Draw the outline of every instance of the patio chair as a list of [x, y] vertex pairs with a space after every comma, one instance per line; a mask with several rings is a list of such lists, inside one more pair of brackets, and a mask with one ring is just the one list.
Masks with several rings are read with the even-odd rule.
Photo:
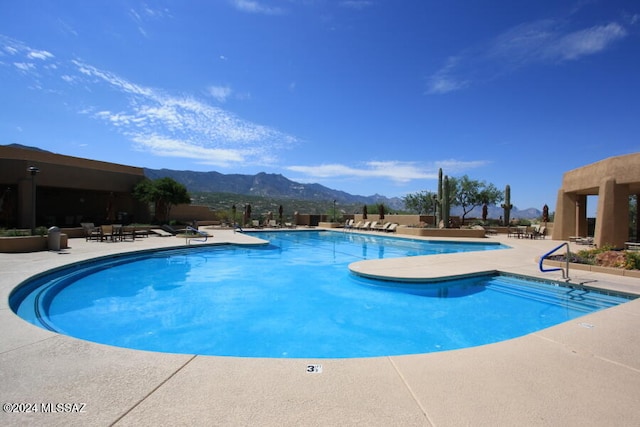
[[546, 228], [545, 226], [541, 226], [541, 227], [534, 229], [533, 234], [533, 238], [535, 239], [542, 238], [540, 239], [545, 239], [546, 233]]
[[102, 225], [100, 228], [100, 241], [110, 240], [115, 242], [114, 237], [114, 226], [112, 225]]
[[120, 237], [122, 241], [130, 240], [134, 242], [136, 234], [135, 227], [129, 226], [123, 226], [121, 229], [121, 233]]
[[95, 227], [94, 223], [81, 223], [81, 225], [84, 231], [86, 241], [94, 240], [96, 241], [100, 240], [101, 234], [99, 227]]

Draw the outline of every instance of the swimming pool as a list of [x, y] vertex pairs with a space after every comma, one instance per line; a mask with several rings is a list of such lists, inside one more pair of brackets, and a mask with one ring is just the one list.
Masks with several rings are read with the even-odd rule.
[[293, 231], [259, 234], [272, 243], [256, 247], [230, 246], [204, 246], [122, 256], [75, 265], [26, 282], [12, 293], [9, 304], [18, 315], [41, 327], [86, 340], [128, 348], [175, 353], [230, 356], [294, 358], [331, 358], [366, 357], [433, 352], [482, 345], [523, 335], [629, 300], [586, 290], [577, 290], [511, 276], [490, 275], [428, 284], [392, 283], [368, 279], [351, 274], [347, 266], [356, 260], [478, 250], [498, 250], [506, 247], [496, 244], [446, 243], [337, 232]]

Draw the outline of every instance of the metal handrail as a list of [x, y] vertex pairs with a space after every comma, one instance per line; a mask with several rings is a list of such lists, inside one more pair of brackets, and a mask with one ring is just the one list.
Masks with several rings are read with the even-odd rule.
[[[208, 233], [200, 231], [194, 227], [188, 226], [187, 225], [186, 229], [188, 232], [192, 232], [200, 236], [200, 237], [204, 237], [204, 240], [197, 240], [195, 241], [206, 242], [208, 238]], [[195, 240], [194, 238], [187, 236], [184, 238], [186, 239], [186, 243], [189, 244], [192, 239]]]
[[[562, 271], [562, 275], [563, 279], [567, 281], [570, 280], [569, 273], [569, 260], [570, 250], [569, 243], [565, 242], [543, 255], [540, 259], [539, 264], [539, 268], [541, 272], [545, 272]], [[564, 246], [568, 247], [567, 248], [566, 265], [566, 275], [565, 273], [565, 269], [561, 268], [557, 268], [545, 269], [543, 267], [543, 261], [550, 255], [558, 250]]]

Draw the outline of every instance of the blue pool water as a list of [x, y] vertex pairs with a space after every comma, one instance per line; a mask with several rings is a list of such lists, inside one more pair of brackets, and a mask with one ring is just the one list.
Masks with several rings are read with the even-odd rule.
[[209, 355], [292, 358], [342, 358], [424, 353], [482, 345], [523, 335], [629, 300], [585, 290], [577, 290], [509, 276], [484, 276], [427, 284], [376, 281], [350, 274], [347, 265], [357, 260], [478, 250], [498, 250], [506, 247], [495, 244], [439, 243], [336, 232], [293, 232], [260, 233], [271, 244], [257, 247], [227, 246], [197, 247], [124, 256], [72, 266], [23, 284], [10, 297], [11, 307], [23, 318], [39, 326], [82, 339], [121, 347], [164, 352]]

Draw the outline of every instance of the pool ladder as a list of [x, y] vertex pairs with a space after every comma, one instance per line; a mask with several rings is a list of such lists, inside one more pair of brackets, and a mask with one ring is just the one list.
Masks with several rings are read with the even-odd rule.
[[186, 227], [187, 232], [189, 232], [193, 233], [199, 237], [199, 239], [196, 239], [187, 235], [185, 238], [187, 244], [190, 244], [192, 239], [193, 240], [201, 242], [206, 242], [208, 238], [208, 233], [200, 231], [197, 229], [193, 227], [189, 226]]
[[[571, 280], [569, 276], [569, 260], [570, 250], [569, 245], [566, 241], [560, 245], [545, 254], [540, 258], [539, 263], [539, 267], [541, 272], [546, 272], [561, 271], [562, 273], [563, 280], [567, 281], [567, 282]], [[549, 256], [555, 252], [563, 247], [564, 245], [567, 249], [566, 254], [566, 264], [565, 268], [555, 268], [545, 269], [543, 266], [543, 261]]]

